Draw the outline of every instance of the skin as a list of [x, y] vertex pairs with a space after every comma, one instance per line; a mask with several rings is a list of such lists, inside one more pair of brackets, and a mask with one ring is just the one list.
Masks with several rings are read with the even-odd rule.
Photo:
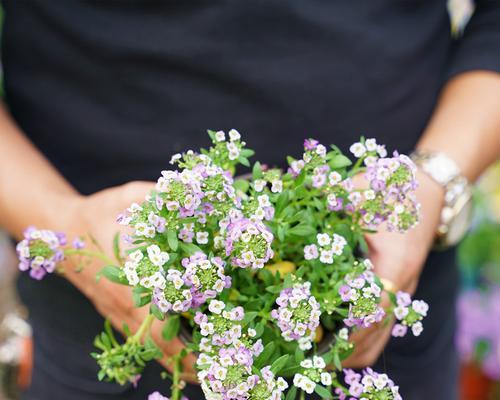
[[[142, 201], [154, 184], [147, 182], [134, 182], [104, 190], [88, 196], [80, 195], [26, 138], [4, 108], [0, 108], [0, 213], [0, 225], [15, 237], [20, 238], [26, 226], [33, 225], [66, 232], [70, 238], [91, 233], [111, 256], [111, 241], [118, 227], [115, 217], [134, 201]], [[431, 121], [418, 144], [419, 149], [444, 152], [457, 161], [465, 175], [472, 181], [490, 164], [498, 158], [500, 151], [500, 80], [497, 74], [485, 72], [472, 72], [458, 76], [447, 84]], [[420, 184], [417, 195], [422, 205], [422, 221], [418, 227], [406, 235], [393, 234], [382, 232], [367, 238], [376, 270], [381, 276], [392, 280], [398, 289], [414, 292], [424, 262], [431, 247], [443, 198], [443, 190], [425, 175], [419, 174]], [[103, 279], [96, 283], [95, 275], [102, 265], [96, 261], [77, 274], [70, 264], [65, 267], [65, 277], [91, 300], [99, 312], [109, 318], [118, 330], [125, 321], [134, 331], [147, 313], [146, 308], [138, 309], [133, 306], [130, 289], [110, 283]], [[389, 337], [390, 330], [376, 327], [356, 334], [357, 349], [345, 365], [363, 367], [373, 363], [382, 351]], [[161, 323], [156, 322], [153, 327], [153, 336], [166, 355], [176, 354], [182, 347], [181, 341], [175, 339], [167, 343], [161, 340]], [[186, 379], [193, 380], [192, 367], [194, 359], [191, 355], [184, 362]]]

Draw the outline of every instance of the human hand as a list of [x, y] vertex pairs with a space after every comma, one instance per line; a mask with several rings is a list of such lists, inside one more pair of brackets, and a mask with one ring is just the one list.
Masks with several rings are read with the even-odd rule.
[[[369, 257], [373, 263], [376, 274], [380, 277], [389, 281], [394, 284], [393, 292], [401, 290], [411, 294], [415, 292], [424, 263], [431, 248], [438, 225], [444, 197], [444, 190], [429, 177], [418, 171], [417, 176], [419, 186], [416, 192], [417, 198], [421, 206], [420, 221], [418, 225], [404, 234], [382, 230], [366, 237], [369, 249]], [[383, 350], [391, 335], [392, 325], [382, 322], [368, 328], [360, 330], [351, 335], [355, 345], [355, 352], [342, 364], [346, 367], [361, 368], [374, 364]], [[388, 299], [383, 297], [383, 306], [389, 305]]]
[[[89, 196], [79, 196], [68, 204], [68, 210], [63, 229], [68, 237], [89, 236], [95, 239], [95, 243], [86, 243], [90, 250], [98, 250], [112, 258], [113, 250], [113, 239], [117, 231], [124, 230], [116, 221], [116, 217], [134, 202], [142, 202], [147, 194], [154, 188], [154, 184], [149, 182], [132, 182], [127, 184], [107, 189]], [[105, 264], [101, 261], [93, 258], [91, 264], [87, 265], [81, 270], [77, 270], [70, 259], [64, 266], [64, 274], [94, 305], [99, 313], [109, 319], [112, 324], [117, 330], [121, 331], [124, 323], [134, 332], [138, 329], [142, 322], [149, 312], [147, 307], [138, 308], [133, 305], [131, 288], [113, 283], [105, 279], [96, 280], [96, 275]], [[161, 336], [163, 322], [156, 320], [151, 327], [151, 336], [166, 357], [160, 362], [170, 371], [172, 366], [167, 363], [167, 357], [178, 354], [184, 347], [183, 343], [177, 338], [167, 342]], [[190, 354], [183, 360], [183, 379], [192, 382], [197, 382], [193, 367], [194, 363], [194, 356]]]

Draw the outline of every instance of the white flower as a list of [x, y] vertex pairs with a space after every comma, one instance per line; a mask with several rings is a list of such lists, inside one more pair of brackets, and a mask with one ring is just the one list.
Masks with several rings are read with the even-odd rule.
[[133, 261], [138, 262], [142, 260], [144, 256], [142, 252], [143, 251], [137, 250], [129, 254], [129, 256]]
[[274, 193], [281, 193], [283, 189], [283, 184], [281, 180], [276, 180], [272, 182], [271, 191]]
[[374, 138], [370, 138], [365, 140], [365, 146], [368, 151], [376, 151], [377, 147], [377, 144], [375, 139]]
[[387, 156], [387, 151], [385, 147], [385, 145], [377, 145], [377, 149], [376, 149], [379, 156], [383, 158]]
[[153, 265], [160, 267], [164, 265], [169, 260], [169, 256], [167, 252], [162, 252], [158, 245], [152, 245], [148, 246], [147, 250], [148, 256]]
[[228, 133], [231, 142], [232, 141], [236, 141], [240, 139], [241, 137], [240, 133], [236, 130], [235, 129], [231, 129]]
[[333, 251], [329, 250], [322, 250], [321, 253], [320, 257], [320, 261], [325, 264], [332, 264], [333, 262]]
[[357, 142], [351, 145], [349, 150], [353, 153], [355, 157], [359, 158], [363, 156], [365, 154], [366, 150], [365, 146], [361, 143], [359, 142]]
[[343, 328], [339, 331], [338, 335], [340, 339], [344, 340], [348, 340], [348, 330], [347, 328]]
[[307, 369], [313, 368], [313, 361], [309, 359], [304, 359], [306, 360], [301, 361], [300, 366]]
[[409, 311], [410, 310], [406, 307], [402, 306], [399, 306], [394, 309], [394, 315], [395, 315], [397, 319], [402, 320], [408, 315]]
[[329, 174], [329, 184], [333, 186], [341, 182], [342, 178], [340, 174], [338, 172], [334, 171]]
[[225, 133], [222, 131], [217, 131], [215, 134], [215, 138], [217, 142], [221, 142], [225, 140]]
[[419, 314], [425, 317], [426, 316], [429, 308], [428, 304], [424, 301], [420, 300], [413, 300], [412, 305], [413, 310]]
[[314, 356], [313, 359], [313, 364], [315, 368], [322, 369], [326, 367], [326, 364], [323, 358], [318, 356]]
[[267, 207], [271, 206], [268, 195], [260, 195], [262, 196], [258, 196], [258, 202], [261, 208], [262, 207]]
[[304, 378], [304, 376], [298, 373], [297, 372], [294, 376], [293, 381], [293, 385], [299, 388], [301, 388], [302, 382]]
[[321, 383], [325, 386], [330, 386], [332, 383], [332, 379], [331, 374], [327, 372], [323, 372], [322, 374], [321, 372]]
[[366, 200], [371, 200], [375, 199], [375, 191], [370, 189], [364, 191], [364, 196]]
[[312, 245], [306, 245], [304, 248], [304, 258], [307, 260], [317, 259], [319, 254], [317, 246], [314, 244], [310, 244]]
[[171, 157], [170, 164], [174, 164], [182, 158], [182, 155], [180, 153], [176, 153], [178, 154], [175, 154]]
[[207, 232], [201, 231], [203, 232], [197, 232], [196, 235], [196, 239], [198, 244], [206, 244], [208, 243], [209, 233]]
[[288, 384], [282, 377], [278, 377], [277, 380], [276, 384], [278, 389], [282, 391], [286, 390], [287, 389], [289, 385]]
[[259, 179], [254, 181], [254, 188], [257, 192], [261, 192], [265, 187], [266, 185], [266, 181], [261, 179]]
[[257, 333], [255, 329], [249, 328], [247, 332], [249, 337], [255, 337]]
[[319, 245], [323, 247], [328, 245], [331, 243], [331, 239], [329, 235], [326, 233], [320, 233], [322, 234], [317, 234], [317, 240]]
[[214, 330], [214, 326], [212, 323], [208, 322], [204, 322], [200, 324], [200, 332], [203, 336], [207, 336], [208, 335], [213, 334]]
[[198, 365], [209, 364], [212, 362], [212, 358], [206, 354], [202, 353], [198, 355], [197, 362]]
[[384, 388], [387, 384], [389, 380], [387, 375], [385, 374], [380, 374], [374, 379], [374, 383], [375, 387], [380, 390]]
[[223, 367], [219, 366], [220, 367], [216, 367], [214, 373], [214, 377], [219, 380], [224, 380], [226, 377], [227, 373], [227, 369]]
[[209, 305], [209, 307], [208, 307], [211, 312], [215, 314], [220, 314], [225, 307], [225, 306], [224, 302], [217, 300], [212, 300]]
[[422, 332], [423, 330], [423, 326], [421, 322], [419, 321], [415, 323], [414, 323], [411, 328], [413, 333], [415, 336], [419, 336]]
[[324, 157], [326, 154], [326, 147], [324, 145], [320, 144], [318, 144], [315, 150], [318, 155], [322, 157]]
[[305, 376], [302, 382], [302, 388], [306, 393], [311, 394], [313, 393], [316, 386], [316, 383], [314, 382], [310, 379], [306, 377]]

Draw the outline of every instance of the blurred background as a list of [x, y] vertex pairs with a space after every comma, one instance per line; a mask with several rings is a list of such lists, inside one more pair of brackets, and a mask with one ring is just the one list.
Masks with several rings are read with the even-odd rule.
[[[459, 264], [462, 277], [462, 290], [456, 306], [459, 323], [456, 335], [456, 347], [461, 359], [461, 370], [460, 391], [462, 400], [500, 400], [500, 161], [479, 180], [474, 196], [475, 212], [472, 225], [468, 234], [457, 248]], [[16, 259], [12, 243], [5, 233], [0, 230], [0, 400], [18, 400], [18, 390], [29, 385], [32, 359], [31, 330], [27, 321], [27, 313], [16, 297], [15, 286], [17, 271]], [[469, 0], [449, 0], [450, 16], [455, 35], [460, 33], [473, 11], [473, 3]]]

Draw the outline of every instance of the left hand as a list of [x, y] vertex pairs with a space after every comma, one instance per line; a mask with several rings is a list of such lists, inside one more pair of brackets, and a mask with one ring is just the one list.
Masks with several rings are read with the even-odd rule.
[[[423, 266], [433, 243], [443, 204], [444, 190], [428, 176], [418, 171], [417, 178], [419, 186], [416, 192], [417, 198], [421, 205], [420, 220], [417, 226], [404, 234], [384, 231], [382, 227], [378, 233], [366, 236], [369, 249], [369, 257], [373, 263], [376, 274], [381, 278], [389, 279], [394, 285], [393, 292], [401, 290], [414, 295]], [[351, 335], [351, 339], [354, 341], [355, 351], [348, 359], [343, 362], [343, 366], [349, 368], [362, 368], [374, 364], [382, 352], [390, 337], [393, 324], [386, 324], [382, 322], [369, 328], [361, 329]], [[388, 298], [383, 299], [383, 306], [388, 306]]]

